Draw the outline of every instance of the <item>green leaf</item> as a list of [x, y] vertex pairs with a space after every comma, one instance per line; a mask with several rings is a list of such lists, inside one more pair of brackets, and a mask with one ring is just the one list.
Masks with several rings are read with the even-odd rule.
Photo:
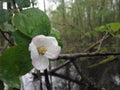
[[105, 32], [107, 30], [105, 26], [99, 26], [101, 27], [96, 27], [95, 30], [99, 32]]
[[0, 9], [0, 24], [2, 24], [10, 19], [9, 15], [10, 15], [8, 11], [4, 9]]
[[31, 37], [33, 37], [40, 34], [47, 35], [49, 35], [51, 27], [49, 19], [47, 15], [42, 11], [37, 8], [32, 8], [24, 10], [20, 13], [16, 13], [14, 16], [13, 20], [14, 24], [17, 28], [19, 30], [23, 33]]
[[5, 2], [9, 2], [11, 0], [0, 0], [0, 1]]
[[28, 48], [29, 47], [23, 46], [16, 46], [12, 47], [6, 50], [2, 55], [1, 57], [0, 55], [0, 79], [7, 83], [10, 87], [18, 87], [19, 85], [19, 76], [26, 74], [26, 73], [32, 69], [32, 67], [29, 53]]
[[110, 27], [112, 32], [117, 32], [120, 28], [120, 23], [112, 23], [108, 24], [108, 27]]
[[56, 38], [58, 42], [59, 46], [63, 47], [61, 46], [63, 46], [62, 43], [60, 35], [60, 33], [57, 29], [53, 28], [52, 27], [50, 34], [50, 36], [52, 36]]
[[120, 34], [117, 34], [116, 37], [119, 38], [120, 38]]
[[15, 30], [15, 29], [11, 24], [5, 23], [3, 26], [3, 30], [14, 32]]
[[101, 48], [100, 52], [107, 52], [109, 50], [105, 47]]
[[17, 44], [21, 45], [25, 45], [28, 46], [31, 41], [31, 38], [26, 35], [23, 33], [17, 30], [18, 31], [15, 31], [12, 35], [12, 36]]
[[18, 6], [22, 8], [25, 7], [23, 8], [28, 7], [30, 6], [30, 0], [15, 0], [15, 1], [18, 5]]
[[99, 32], [105, 32], [106, 31], [112, 34], [116, 32], [120, 29], [120, 23], [114, 22], [116, 23], [110, 23], [105, 25], [99, 26], [101, 27], [96, 27], [95, 30]]
[[103, 88], [100, 89], [102, 90], [107, 90], [107, 89], [103, 87]]

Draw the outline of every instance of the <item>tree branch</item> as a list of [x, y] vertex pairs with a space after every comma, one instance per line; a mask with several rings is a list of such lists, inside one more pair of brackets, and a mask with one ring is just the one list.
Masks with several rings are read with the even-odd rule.
[[103, 38], [105, 40], [109, 38], [111, 36], [109, 35], [105, 35], [105, 37], [103, 36], [104, 37], [95, 43], [91, 45], [91, 46], [84, 50], [84, 52], [90, 51], [90, 50], [96, 46], [102, 41], [103, 41]]
[[[54, 72], [62, 68], [68, 64], [76, 60], [77, 58], [80, 58], [80, 57], [93, 57], [93, 56], [113, 56], [113, 55], [120, 55], [120, 53], [74, 53], [74, 54], [62, 54], [57, 58], [57, 60], [64, 59], [67, 60], [67, 61], [64, 62], [64, 63], [58, 66], [59, 66], [51, 70], [48, 73], [51, 73]], [[101, 65], [103, 63], [103, 61], [100, 62]], [[91, 68], [91, 66], [89, 66], [88, 68]], [[94, 66], [94, 63], [92, 67]], [[106, 62], [107, 63], [108, 61]], [[96, 64], [95, 65], [96, 66]], [[68, 60], [69, 59], [69, 60]]]
[[51, 73], [56, 71], [62, 68], [71, 62], [69, 61], [71, 60], [69, 60], [65, 61], [65, 62], [54, 69], [51, 70], [47, 73]]
[[104, 53], [80, 53], [66, 54], [60, 54], [58, 58], [57, 59], [57, 60], [64, 59], [69, 60], [67, 59], [72, 59], [73, 60], [77, 58], [83, 57], [87, 57], [100, 56], [107, 56], [116, 55], [120, 55], [120, 52], [108, 52]]
[[[72, 79], [71, 77], [65, 76], [64, 75], [53, 72], [50, 73], [47, 74], [53, 76], [63, 79], [68, 80], [75, 83], [79, 85], [81, 84], [82, 85], [86, 85], [78, 80]], [[31, 73], [35, 76], [36, 76], [36, 73]], [[42, 73], [40, 74], [43, 76], [46, 74]]]
[[99, 88], [97, 87], [95, 82], [91, 80], [84, 74], [83, 73], [80, 69], [79, 71], [79, 68], [77, 64], [76, 65], [75, 61], [71, 60], [72, 63], [76, 69], [78, 73], [81, 77], [81, 81], [87, 82], [85, 83], [90, 87], [95, 88], [93, 89], [99, 90]]
[[13, 44], [6, 36], [2, 30], [0, 30], [0, 32], [2, 35], [8, 42], [11, 46], [14, 46], [14, 42]]
[[99, 44], [97, 51], [94, 52], [99, 52], [101, 48], [103, 42], [106, 38], [108, 36], [108, 32], [107, 31], [100, 41]]
[[44, 71], [45, 77], [45, 79], [47, 90], [51, 90], [51, 87], [48, 76], [48, 72], [46, 68]]
[[82, 84], [83, 86], [83, 83], [79, 82], [81, 81], [75, 80], [73, 79], [67, 76], [66, 76], [52, 72], [51, 74], [50, 72], [50, 75], [61, 78], [67, 80], [68, 80], [75, 83], [79, 85]]
[[105, 64], [109, 62], [113, 62], [111, 61], [116, 60], [117, 57], [113, 56], [110, 56], [106, 58], [107, 59], [102, 60], [99, 62], [88, 66], [88, 68], [93, 68], [103, 64]]

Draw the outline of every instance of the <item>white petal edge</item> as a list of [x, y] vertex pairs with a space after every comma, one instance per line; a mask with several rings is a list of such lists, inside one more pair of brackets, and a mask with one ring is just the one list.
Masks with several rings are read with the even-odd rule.
[[49, 45], [52, 44], [56, 46], [58, 46], [58, 43], [55, 37], [48, 36], [47, 38], [46, 36], [47, 40], [47, 41]]
[[47, 48], [47, 53], [46, 51], [45, 56], [51, 59], [55, 59], [58, 58], [59, 54], [60, 54], [61, 48], [60, 46], [53, 46], [55, 45], [52, 46]]
[[31, 58], [32, 60], [38, 58], [39, 56], [38, 50], [37, 49], [33, 42], [32, 41], [29, 45], [29, 49], [31, 56]]
[[47, 47], [51, 45], [56, 45], [57, 47], [58, 43], [57, 40], [53, 37], [50, 36], [38, 35], [39, 36], [35, 36], [32, 40], [32, 41], [36, 46], [37, 47], [43, 46]]
[[46, 36], [42, 35], [39, 35], [35, 36], [32, 40], [32, 41], [36, 46], [37, 47], [44, 46], [48, 43], [47, 42]]
[[49, 61], [47, 57], [43, 56], [38, 56], [40, 57], [34, 60], [32, 60], [32, 65], [38, 70], [42, 71], [48, 68], [49, 64]]

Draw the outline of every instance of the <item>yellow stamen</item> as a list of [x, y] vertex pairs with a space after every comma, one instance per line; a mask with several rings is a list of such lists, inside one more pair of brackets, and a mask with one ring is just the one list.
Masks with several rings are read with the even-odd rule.
[[42, 55], [44, 55], [47, 50], [47, 48], [46, 48], [43, 46], [38, 48], [38, 52]]

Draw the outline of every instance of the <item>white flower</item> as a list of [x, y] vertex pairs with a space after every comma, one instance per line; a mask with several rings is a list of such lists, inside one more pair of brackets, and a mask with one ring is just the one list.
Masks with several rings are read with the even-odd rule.
[[54, 37], [41, 35], [36, 36], [34, 37], [29, 45], [29, 50], [31, 53], [32, 65], [37, 69], [42, 71], [48, 67], [49, 65], [48, 57], [50, 59], [56, 59], [58, 56], [61, 50], [61, 48], [62, 47], [58, 46], [58, 42], [57, 41]]

